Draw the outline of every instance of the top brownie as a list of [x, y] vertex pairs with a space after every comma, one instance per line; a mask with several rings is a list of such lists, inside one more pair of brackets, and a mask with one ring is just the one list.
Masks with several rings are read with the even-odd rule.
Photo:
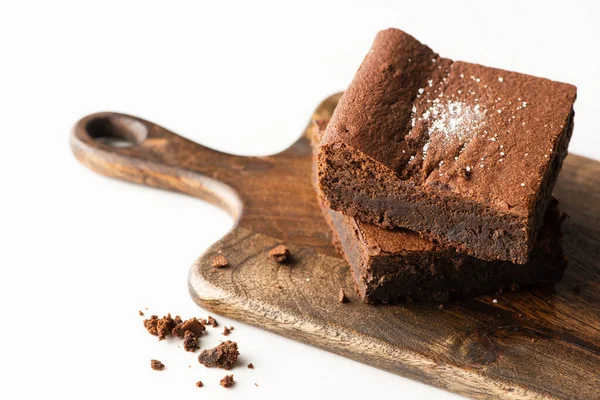
[[350, 86], [341, 98], [321, 142], [318, 157], [318, 181], [321, 197], [329, 207], [361, 220], [385, 227], [401, 227], [416, 231], [427, 237], [456, 247], [458, 251], [487, 260], [506, 260], [518, 263], [526, 262], [544, 215], [572, 133], [576, 88], [571, 85], [526, 75], [443, 58], [408, 34], [396, 29], [389, 29], [379, 33]]

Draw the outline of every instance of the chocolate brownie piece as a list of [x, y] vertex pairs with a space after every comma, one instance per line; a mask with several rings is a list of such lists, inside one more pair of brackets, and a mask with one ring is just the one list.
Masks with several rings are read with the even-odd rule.
[[220, 380], [220, 385], [224, 387], [224, 388], [228, 388], [234, 385], [234, 379], [233, 375], [227, 375]]
[[183, 342], [184, 350], [190, 352], [195, 352], [198, 346], [198, 336], [192, 331], [186, 331], [184, 335], [184, 340]]
[[507, 288], [514, 289], [557, 282], [561, 279], [567, 263], [560, 244], [561, 234], [560, 228], [564, 215], [557, 209], [558, 202], [553, 198], [546, 214], [545, 222], [541, 228], [529, 261], [526, 265], [515, 264], [505, 261], [486, 261], [458, 253], [453, 249], [422, 238], [419, 234], [402, 228], [384, 229], [371, 224], [359, 222], [353, 218], [324, 207], [323, 211], [331, 228], [337, 247], [352, 269], [358, 295], [366, 303], [392, 303], [404, 300], [430, 300], [441, 302], [454, 298], [465, 298], [483, 294], [492, 294]]
[[213, 268], [224, 268], [228, 266], [229, 264], [227, 259], [222, 254], [218, 254], [213, 260], [212, 264]]
[[160, 371], [165, 369], [165, 365], [160, 361], [158, 360], [152, 359], [150, 364], [152, 369], [155, 370]]
[[183, 322], [179, 317], [179, 321], [172, 329], [172, 336], [183, 337], [187, 331], [191, 331], [198, 337], [202, 336], [203, 333], [206, 329], [204, 325], [201, 321], [194, 317]]
[[274, 248], [269, 252], [269, 256], [279, 263], [284, 263], [288, 261], [290, 257], [290, 252], [288, 247], [282, 244], [280, 244]]
[[234, 366], [237, 361], [239, 354], [237, 343], [230, 341], [226, 341], [211, 349], [206, 349], [202, 351], [198, 358], [199, 362], [207, 367], [217, 367], [229, 370]]
[[388, 228], [403, 227], [457, 248], [461, 252], [487, 260], [506, 260], [522, 264], [529, 259], [572, 133], [576, 88], [572, 85], [512, 72], [442, 58], [408, 34], [396, 29], [389, 29], [379, 33], [350, 86], [341, 98], [321, 141], [318, 157], [318, 185], [321, 197], [328, 207], [360, 220]]

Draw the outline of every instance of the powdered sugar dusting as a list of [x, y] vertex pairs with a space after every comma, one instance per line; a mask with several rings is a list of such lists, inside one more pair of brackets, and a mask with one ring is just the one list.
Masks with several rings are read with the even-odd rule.
[[438, 143], [442, 144], [457, 140], [464, 147], [477, 133], [482, 126], [482, 123], [487, 110], [483, 109], [478, 105], [472, 106], [456, 100], [447, 100], [446, 103], [436, 98], [431, 105], [418, 119], [428, 123], [427, 140], [423, 147], [423, 157], [425, 157], [431, 141], [434, 140]]

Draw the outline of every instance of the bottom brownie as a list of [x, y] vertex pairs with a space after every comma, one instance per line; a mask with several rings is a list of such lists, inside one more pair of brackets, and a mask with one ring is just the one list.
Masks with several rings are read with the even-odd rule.
[[402, 229], [388, 230], [358, 221], [323, 206], [324, 214], [331, 228], [336, 245], [352, 269], [359, 298], [368, 303], [391, 303], [406, 300], [429, 300], [444, 302], [450, 299], [471, 297], [482, 294], [491, 294], [501, 291], [553, 283], [561, 279], [567, 264], [561, 245], [561, 225], [565, 215], [558, 210], [558, 201], [553, 199], [546, 214], [544, 224], [540, 231], [529, 262], [525, 264], [515, 264], [505, 261], [487, 261], [460, 254], [453, 249], [425, 240], [414, 232]]

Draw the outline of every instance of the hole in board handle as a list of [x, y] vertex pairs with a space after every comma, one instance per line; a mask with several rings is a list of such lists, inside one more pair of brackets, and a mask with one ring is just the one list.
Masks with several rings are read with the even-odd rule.
[[146, 126], [140, 121], [128, 117], [127, 116], [107, 116], [94, 118], [87, 123], [85, 128], [91, 138], [106, 145], [117, 148], [123, 148], [132, 147], [141, 143], [147, 138], [148, 130]]

